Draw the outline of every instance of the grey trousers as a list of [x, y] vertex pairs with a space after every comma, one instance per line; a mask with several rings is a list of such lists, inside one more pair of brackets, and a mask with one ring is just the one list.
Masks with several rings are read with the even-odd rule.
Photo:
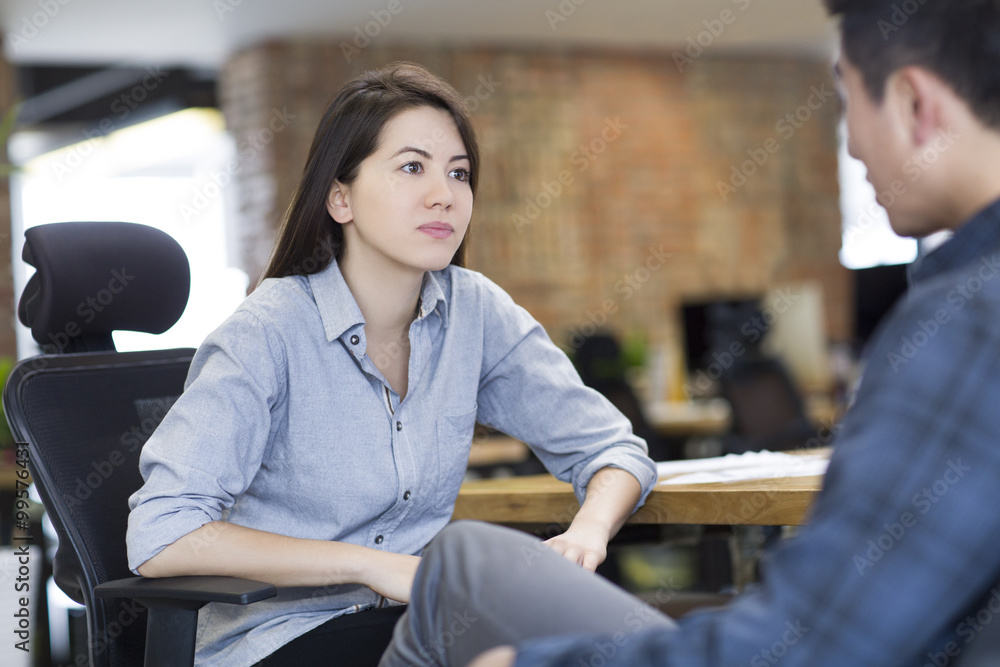
[[642, 629], [660, 627], [668, 631], [676, 628], [673, 620], [595, 574], [583, 570], [541, 544], [539, 540], [521, 532], [477, 522], [461, 521], [447, 526], [428, 547], [416, 575], [409, 607], [395, 627], [393, 638], [380, 663], [380, 667], [463, 666], [487, 649], [536, 637], [589, 632], [600, 634], [622, 632], [629, 635]]

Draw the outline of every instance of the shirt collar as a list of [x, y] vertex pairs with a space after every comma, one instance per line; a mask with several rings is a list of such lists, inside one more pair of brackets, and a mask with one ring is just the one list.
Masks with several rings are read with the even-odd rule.
[[418, 314], [418, 319], [422, 318], [435, 311], [439, 314], [445, 327], [448, 325], [448, 303], [442, 283], [446, 272], [450, 271], [450, 266], [442, 271], [432, 272], [425, 272], [421, 294], [420, 307]]
[[985, 255], [993, 254], [1000, 246], [1000, 199], [978, 213], [956, 230], [953, 237], [914, 264], [909, 276], [911, 284], [916, 284], [949, 271], [983, 259]]
[[[324, 326], [324, 330], [328, 341], [332, 341], [340, 337], [346, 332], [365, 323], [363, 315], [340, 270], [336, 260], [331, 260], [330, 264], [320, 272], [308, 275], [308, 280]], [[421, 291], [420, 307], [417, 318], [421, 319], [432, 312], [438, 312], [445, 326], [448, 324], [448, 304], [444, 290], [441, 285], [441, 275], [449, 269], [439, 272], [426, 272]]]

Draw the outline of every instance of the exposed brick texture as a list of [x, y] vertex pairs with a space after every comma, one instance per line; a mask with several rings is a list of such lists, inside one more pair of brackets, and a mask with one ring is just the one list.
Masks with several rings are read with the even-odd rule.
[[[235, 55], [222, 70], [220, 89], [225, 116], [238, 141], [264, 144], [242, 152], [240, 220], [244, 264], [254, 282], [264, 266], [277, 225], [297, 183], [314, 130], [330, 97], [348, 77], [399, 58], [419, 62], [451, 82], [474, 106], [485, 159], [471, 232], [470, 266], [493, 278], [544, 324], [556, 341], [567, 341], [569, 332], [602, 320], [619, 333], [641, 331], [652, 342], [678, 339], [677, 307], [683, 299], [762, 292], [773, 285], [817, 280], [823, 287], [827, 335], [833, 340], [847, 340], [852, 329], [848, 273], [839, 265], [840, 219], [838, 200], [836, 127], [840, 112], [826, 62], [780, 58], [701, 58], [679, 73], [669, 52], [561, 51], [485, 48], [404, 48], [377, 41], [347, 62], [338, 40], [264, 44]], [[284, 110], [296, 116], [289, 126], [264, 143], [260, 134], [274, 113]], [[754, 174], [734, 191], [720, 192], [720, 183], [741, 185], [733, 167]]]

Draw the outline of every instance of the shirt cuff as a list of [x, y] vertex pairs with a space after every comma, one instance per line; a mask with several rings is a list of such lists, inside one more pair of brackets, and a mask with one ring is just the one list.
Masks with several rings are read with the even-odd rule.
[[641, 496], [632, 511], [636, 510], [643, 505], [656, 483], [658, 476], [656, 464], [646, 456], [638, 455], [630, 449], [620, 448], [614, 448], [603, 452], [588, 463], [575, 477], [573, 481], [574, 491], [578, 500], [582, 504], [585, 498], [587, 486], [595, 474], [600, 470], [607, 467], [622, 469], [635, 477], [641, 486]]
[[157, 501], [148, 501], [132, 510], [129, 516], [129, 528], [126, 538], [129, 570], [138, 575], [138, 567], [156, 555], [166, 547], [182, 537], [215, 520], [205, 512], [198, 509], [178, 511], [173, 503], [162, 503], [168, 506], [163, 511], [176, 510], [168, 514], [157, 511]]

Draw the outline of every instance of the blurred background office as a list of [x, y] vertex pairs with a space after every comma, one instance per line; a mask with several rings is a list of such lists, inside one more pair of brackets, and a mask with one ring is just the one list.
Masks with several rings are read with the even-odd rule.
[[[119, 349], [195, 345], [227, 316], [258, 280], [326, 102], [344, 81], [365, 70], [399, 59], [418, 61], [453, 84], [472, 108], [484, 149], [482, 173], [471, 231], [469, 265], [495, 280], [536, 317], [597, 385], [620, 373], [628, 383], [625, 411], [664, 441], [655, 453], [667, 457], [715, 453], [727, 447], [716, 436], [737, 430], [738, 389], [722, 386], [732, 369], [759, 358], [779, 361], [795, 397], [788, 411], [808, 413], [813, 434], [828, 433], [847, 398], [857, 348], [905, 285], [905, 266], [917, 256], [917, 243], [893, 236], [858, 163], [847, 157], [831, 66], [836, 50], [835, 28], [817, 0], [542, 0], [477, 1], [451, 0], [172, 0], [3, 0], [0, 70], [0, 358], [28, 357], [39, 348], [15, 318], [16, 300], [31, 272], [20, 259], [23, 231], [33, 225], [70, 220], [123, 220], [158, 226], [179, 240], [192, 261], [193, 285], [188, 310], [175, 328], [155, 340], [136, 334], [115, 334]], [[602, 365], [581, 352], [593, 338], [612, 338], [615, 358]], [[752, 434], [728, 448], [736, 452], [764, 442]]]
[[[7, 0], [2, 6], [4, 61], [0, 78], [0, 107], [15, 124], [5, 146], [14, 170], [0, 207], [15, 258], [26, 226], [69, 219], [124, 219], [163, 227], [180, 239], [197, 270], [188, 321], [192, 333], [175, 341], [195, 344], [256, 283], [324, 105], [344, 79], [397, 58], [419, 61], [452, 82], [473, 108], [485, 149], [482, 185], [473, 222], [470, 264], [500, 283], [570, 351], [598, 328], [642, 342], [647, 362], [658, 364], [662, 376], [648, 383], [657, 397], [679, 398], [699, 343], [685, 340], [684, 306], [726, 301], [781, 299], [780, 287], [792, 289], [786, 315], [814, 328], [823, 345], [852, 342], [855, 332], [851, 267], [912, 260], [913, 247], [895, 251], [853, 186], [864, 182], [855, 165], [844, 165], [838, 132], [840, 107], [829, 72], [836, 38], [819, 2], [716, 0], [709, 2], [421, 2], [381, 0], [347, 2], [231, 0], [132, 3], [116, 0]], [[802, 382], [820, 388], [831, 381], [828, 364], [792, 363]], [[1, 295], [8, 321], [26, 268], [17, 261]], [[14, 355], [12, 330], [0, 330], [0, 347]], [[859, 220], [858, 232], [843, 235], [841, 217]], [[20, 332], [22, 356], [34, 345]]]

